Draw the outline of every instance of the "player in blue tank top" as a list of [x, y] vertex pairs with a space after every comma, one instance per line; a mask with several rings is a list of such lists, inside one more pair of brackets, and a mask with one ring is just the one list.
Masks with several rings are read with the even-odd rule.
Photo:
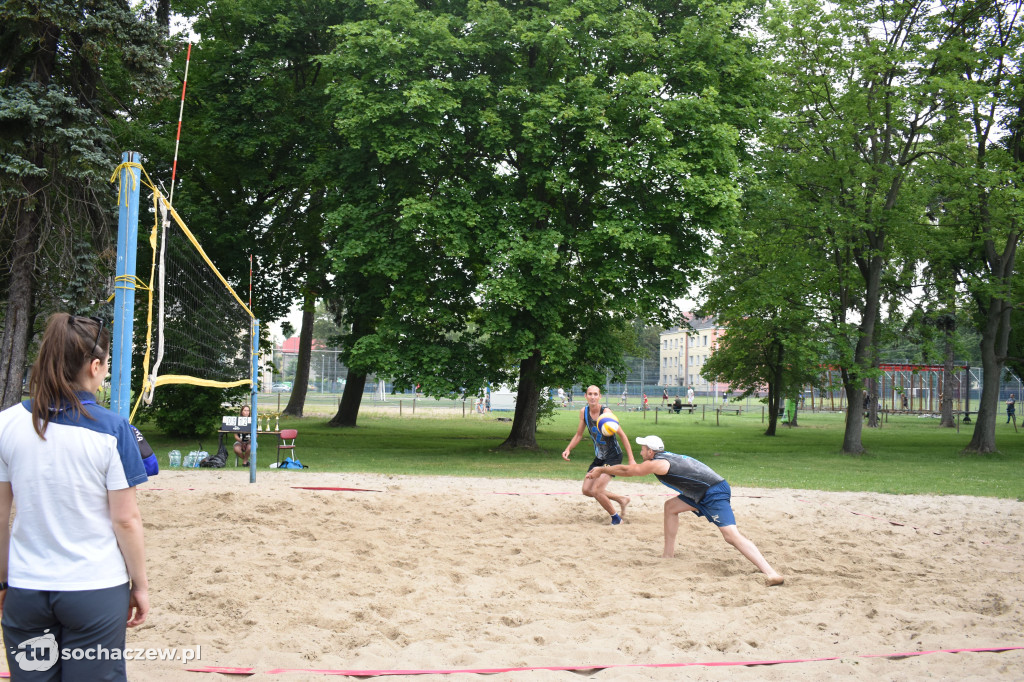
[[[581, 409], [579, 423], [577, 431], [562, 454], [563, 459], [569, 462], [571, 450], [583, 439], [585, 433], [589, 434], [594, 443], [595, 457], [589, 468], [583, 483], [582, 491], [584, 495], [595, 498], [610, 515], [612, 525], [618, 525], [625, 515], [625, 510], [630, 501], [629, 497], [615, 494], [605, 491], [612, 476], [590, 476], [588, 472], [607, 464], [611, 465], [621, 463], [623, 449], [628, 456], [630, 464], [636, 464], [628, 438], [620, 426], [616, 436], [604, 436], [598, 427], [598, 420], [603, 416], [615, 417], [611, 410], [601, 405], [601, 390], [595, 385], [590, 385], [586, 391], [587, 405]], [[619, 503], [620, 511], [616, 513], [612, 501]]]
[[655, 435], [635, 439], [641, 446], [642, 463], [637, 464], [596, 467], [587, 474], [588, 478], [608, 475], [623, 476], [639, 476], [654, 474], [662, 483], [680, 494], [668, 500], [664, 507], [664, 558], [673, 558], [680, 513], [689, 511], [706, 518], [718, 527], [726, 541], [737, 549], [763, 573], [768, 586], [782, 585], [785, 580], [767, 562], [755, 544], [738, 531], [730, 501], [731, 491], [727, 481], [705, 464], [693, 458], [665, 451], [663, 440]]

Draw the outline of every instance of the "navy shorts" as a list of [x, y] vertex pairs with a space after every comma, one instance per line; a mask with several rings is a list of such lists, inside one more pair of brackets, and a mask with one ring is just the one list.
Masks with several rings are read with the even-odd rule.
[[[13, 679], [35, 682], [69, 680], [107, 681], [116, 682], [126, 680], [126, 665], [122, 655], [126, 640], [126, 625], [130, 597], [129, 584], [109, 588], [78, 591], [43, 591], [10, 587], [6, 594], [2, 618], [3, 639], [7, 650], [7, 663]], [[115, 649], [121, 650], [116, 654], [109, 653]]]
[[736, 525], [734, 513], [731, 507], [731, 489], [728, 482], [724, 480], [708, 489], [702, 499], [698, 502], [682, 494], [678, 495], [679, 499], [695, 509], [694, 513], [698, 516], [703, 516], [710, 522], [719, 527]]

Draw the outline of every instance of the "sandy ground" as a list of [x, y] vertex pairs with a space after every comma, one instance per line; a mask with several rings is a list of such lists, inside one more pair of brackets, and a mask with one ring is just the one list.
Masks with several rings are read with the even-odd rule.
[[[325, 674], [274, 670], [468, 669], [537, 666], [700, 664], [685, 668], [617, 667], [581, 673], [595, 680], [1010, 679], [1024, 679], [1024, 651], [949, 653], [883, 659], [869, 655], [950, 649], [1024, 646], [1024, 503], [1008, 500], [734, 488], [733, 504], [739, 527], [787, 579], [782, 587], [765, 588], [759, 573], [702, 518], [683, 516], [675, 559], [661, 560], [663, 487], [619, 480], [611, 488], [632, 496], [627, 523], [613, 528], [596, 502], [580, 495], [578, 482], [474, 479], [262, 471], [253, 485], [243, 470], [163, 472], [139, 490], [145, 524], [152, 607], [148, 622], [129, 633], [129, 645], [138, 648], [201, 647], [201, 661], [131, 661], [128, 676], [134, 680], [230, 679], [186, 670], [195, 666], [252, 667], [252, 680], [324, 680]], [[384, 679], [507, 680], [580, 680], [581, 672], [529, 671]], [[711, 663], [826, 658], [836, 660], [719, 668]], [[314, 491], [293, 486], [356, 487], [380, 492]]]

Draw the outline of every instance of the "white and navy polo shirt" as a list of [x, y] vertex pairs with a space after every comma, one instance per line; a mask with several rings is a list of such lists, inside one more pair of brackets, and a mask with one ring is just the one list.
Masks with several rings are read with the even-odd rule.
[[13, 587], [38, 590], [69, 591], [104, 589], [128, 582], [127, 570], [113, 531], [107, 492], [135, 486], [148, 480], [138, 448], [136, 437], [126, 419], [95, 403], [92, 393], [78, 392], [89, 416], [66, 409], [55, 411], [42, 440], [33, 428], [30, 400], [0, 412], [0, 482], [11, 482], [16, 512], [11, 534], [8, 581]]

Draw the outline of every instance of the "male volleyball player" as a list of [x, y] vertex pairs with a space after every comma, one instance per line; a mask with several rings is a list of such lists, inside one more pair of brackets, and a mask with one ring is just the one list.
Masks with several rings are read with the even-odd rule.
[[680, 513], [689, 511], [706, 518], [718, 527], [724, 539], [765, 574], [767, 586], [781, 585], [785, 580], [767, 562], [754, 543], [738, 532], [730, 501], [731, 490], [726, 480], [703, 463], [690, 457], [665, 451], [665, 445], [659, 436], [648, 436], [635, 439], [641, 447], [642, 462], [638, 464], [597, 467], [587, 473], [587, 477], [655, 475], [660, 481], [680, 494], [666, 501], [664, 508], [664, 558], [673, 558]]
[[[581, 409], [579, 423], [577, 431], [562, 454], [563, 459], [569, 462], [571, 450], [583, 439], [585, 430], [590, 435], [594, 443], [595, 457], [583, 482], [582, 493], [593, 498], [610, 514], [612, 526], [620, 524], [630, 501], [629, 497], [606, 492], [606, 488], [612, 478], [608, 475], [591, 477], [589, 472], [606, 464], [613, 465], [622, 463], [622, 449], [626, 452], [631, 465], [636, 464], [628, 438], [620, 426], [614, 436], [604, 436], [598, 426], [598, 421], [603, 416], [615, 418], [610, 409], [601, 405], [601, 390], [595, 384], [586, 389], [586, 405]], [[616, 513], [612, 500], [619, 504], [620, 511]]]

